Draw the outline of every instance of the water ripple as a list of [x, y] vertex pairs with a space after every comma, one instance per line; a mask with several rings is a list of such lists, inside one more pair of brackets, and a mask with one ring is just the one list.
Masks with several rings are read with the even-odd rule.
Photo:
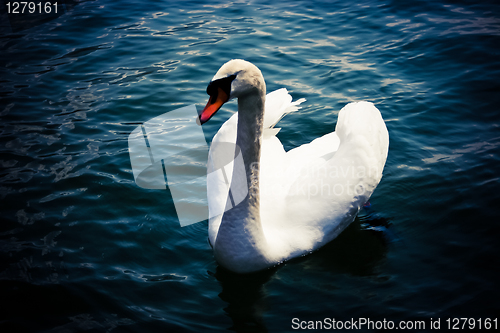
[[[18, 33], [1, 33], [0, 112], [0, 197], [2, 201], [2, 226], [0, 232], [0, 281], [4, 287], [4, 324], [33, 323], [26, 330], [112, 330], [125, 324], [130, 331], [282, 331], [290, 325], [290, 315], [306, 318], [354, 318], [370, 314], [398, 321], [415, 315], [483, 317], [494, 313], [496, 272], [490, 264], [498, 261], [497, 191], [499, 86], [498, 41], [500, 26], [497, 3], [460, 4], [374, 0], [353, 4], [345, 1], [293, 2], [236, 1], [211, 3], [163, 1], [146, 3], [128, 0], [123, 2], [79, 1], [65, 15]], [[195, 103], [201, 108], [207, 100], [206, 86], [222, 63], [232, 58], [245, 58], [260, 66], [269, 91], [286, 86], [294, 98], [307, 98], [301, 110], [284, 118], [278, 136], [288, 150], [334, 130], [339, 110], [349, 101], [370, 100], [380, 109], [390, 132], [390, 149], [383, 179], [371, 199], [373, 212], [360, 218], [335, 241], [321, 251], [252, 277], [238, 277], [220, 268], [215, 261], [206, 234], [207, 222], [180, 228], [170, 191], [143, 190], [134, 183], [128, 151], [128, 134], [141, 123], [173, 109]], [[207, 142], [237, 107], [235, 102], [228, 102], [204, 128]], [[35, 316], [10, 300], [32, 305]], [[397, 242], [384, 240], [389, 231], [397, 230]]]

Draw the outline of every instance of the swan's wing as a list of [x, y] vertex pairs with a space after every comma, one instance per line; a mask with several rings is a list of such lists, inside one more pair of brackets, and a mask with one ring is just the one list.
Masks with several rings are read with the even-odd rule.
[[[338, 120], [336, 130], [341, 142], [345, 142], [346, 147], [356, 146], [365, 151], [370, 157], [369, 166], [375, 166], [380, 172], [380, 178], [388, 154], [389, 142], [389, 135], [384, 121], [379, 110], [375, 107], [373, 103], [367, 102], [357, 102], [346, 105], [340, 112]], [[364, 144], [355, 140], [358, 138], [363, 139]]]
[[300, 160], [306, 160], [312, 158], [321, 158], [325, 160], [331, 159], [336, 151], [337, 151], [340, 144], [340, 140], [336, 132], [332, 132], [320, 137], [315, 139], [311, 142], [292, 149], [287, 152], [287, 158], [296, 163]]
[[[288, 243], [299, 244], [304, 249], [313, 250], [333, 239], [352, 222], [360, 207], [366, 202], [381, 179], [387, 155], [389, 142], [387, 129], [379, 111], [372, 103], [365, 102], [349, 103], [340, 111], [335, 133], [340, 141], [338, 149], [329, 160], [319, 156], [315, 158], [309, 149], [297, 149], [290, 164], [296, 163], [303, 164], [302, 160], [307, 159], [308, 163], [293, 182], [288, 193], [285, 198], [286, 216], [292, 230], [289, 234]], [[317, 146], [315, 150], [322, 151]]]
[[297, 106], [306, 100], [302, 98], [292, 103], [292, 96], [288, 92], [286, 88], [282, 88], [266, 95], [265, 109], [264, 118], [264, 129], [273, 127], [288, 113], [296, 111], [301, 108]]

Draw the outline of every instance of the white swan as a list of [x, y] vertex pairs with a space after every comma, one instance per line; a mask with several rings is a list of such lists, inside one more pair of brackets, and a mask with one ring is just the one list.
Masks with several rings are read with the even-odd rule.
[[[302, 100], [292, 103], [292, 98], [284, 88], [267, 95], [263, 76], [256, 66], [244, 60], [231, 60], [222, 66], [211, 81], [207, 89], [210, 99], [199, 117], [200, 123], [208, 121], [224, 103], [233, 98], [238, 98], [238, 112], [225, 122], [213, 139], [208, 159], [225, 146], [216, 144], [223, 142], [235, 143], [241, 150], [245, 168], [242, 174], [235, 169], [224, 177], [235, 183], [241, 176], [248, 187], [248, 193], [243, 200], [231, 209], [209, 219], [209, 238], [216, 259], [221, 266], [238, 273], [249, 273], [270, 267], [289, 259], [309, 253], [337, 237], [354, 219], [361, 206], [368, 200], [381, 178], [387, 155], [389, 139], [387, 129], [379, 111], [372, 103], [364, 102], [350, 103], [340, 111], [335, 131], [306, 144], [286, 152], [276, 135], [279, 130], [272, 127], [287, 113], [297, 110]], [[214, 207], [224, 206], [229, 199], [227, 189], [209, 181], [208, 188], [209, 213], [213, 216]], [[220, 184], [224, 181], [220, 175]]]

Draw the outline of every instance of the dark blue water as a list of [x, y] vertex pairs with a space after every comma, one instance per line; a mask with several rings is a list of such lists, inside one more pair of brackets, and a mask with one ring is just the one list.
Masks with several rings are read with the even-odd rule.
[[[0, 253], [1, 331], [85, 332], [200, 332], [204, 331], [271, 332], [292, 331], [292, 319], [308, 320], [369, 318], [373, 320], [425, 320], [429, 332], [429, 321], [440, 318], [443, 331], [447, 317], [500, 318], [499, 266], [500, 258], [499, 160], [500, 130], [500, 4], [493, 2], [375, 1], [281, 2], [254, 1], [224, 2], [166, 1], [150, 2], [129, 0], [121, 1], [61, 1], [58, 15], [12, 17], [3, 3], [0, 42], [0, 194], [1, 202]], [[142, 189], [135, 184], [129, 159], [127, 137], [137, 125], [165, 112], [196, 103], [200, 109], [207, 101], [206, 86], [220, 66], [230, 58], [245, 58], [262, 69], [269, 92], [285, 86], [295, 99], [307, 98], [301, 111], [283, 118], [278, 136], [288, 150], [334, 130], [339, 110], [349, 101], [372, 100], [381, 111], [390, 133], [390, 149], [383, 179], [371, 199], [371, 205], [339, 237], [318, 252], [261, 273], [241, 277], [219, 268], [207, 240], [207, 221], [180, 228], [169, 191]], [[208, 142], [236, 107], [234, 102], [227, 104], [204, 128]]]

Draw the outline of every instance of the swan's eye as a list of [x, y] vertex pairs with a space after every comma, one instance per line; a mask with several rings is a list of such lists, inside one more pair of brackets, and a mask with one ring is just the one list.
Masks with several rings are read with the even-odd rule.
[[207, 94], [211, 96], [211, 100], [216, 101], [217, 99], [218, 92], [218, 88], [220, 88], [228, 95], [226, 96], [230, 96], [231, 86], [232, 81], [236, 78], [236, 75], [232, 75], [227, 77], [215, 80], [210, 82], [207, 88]]

